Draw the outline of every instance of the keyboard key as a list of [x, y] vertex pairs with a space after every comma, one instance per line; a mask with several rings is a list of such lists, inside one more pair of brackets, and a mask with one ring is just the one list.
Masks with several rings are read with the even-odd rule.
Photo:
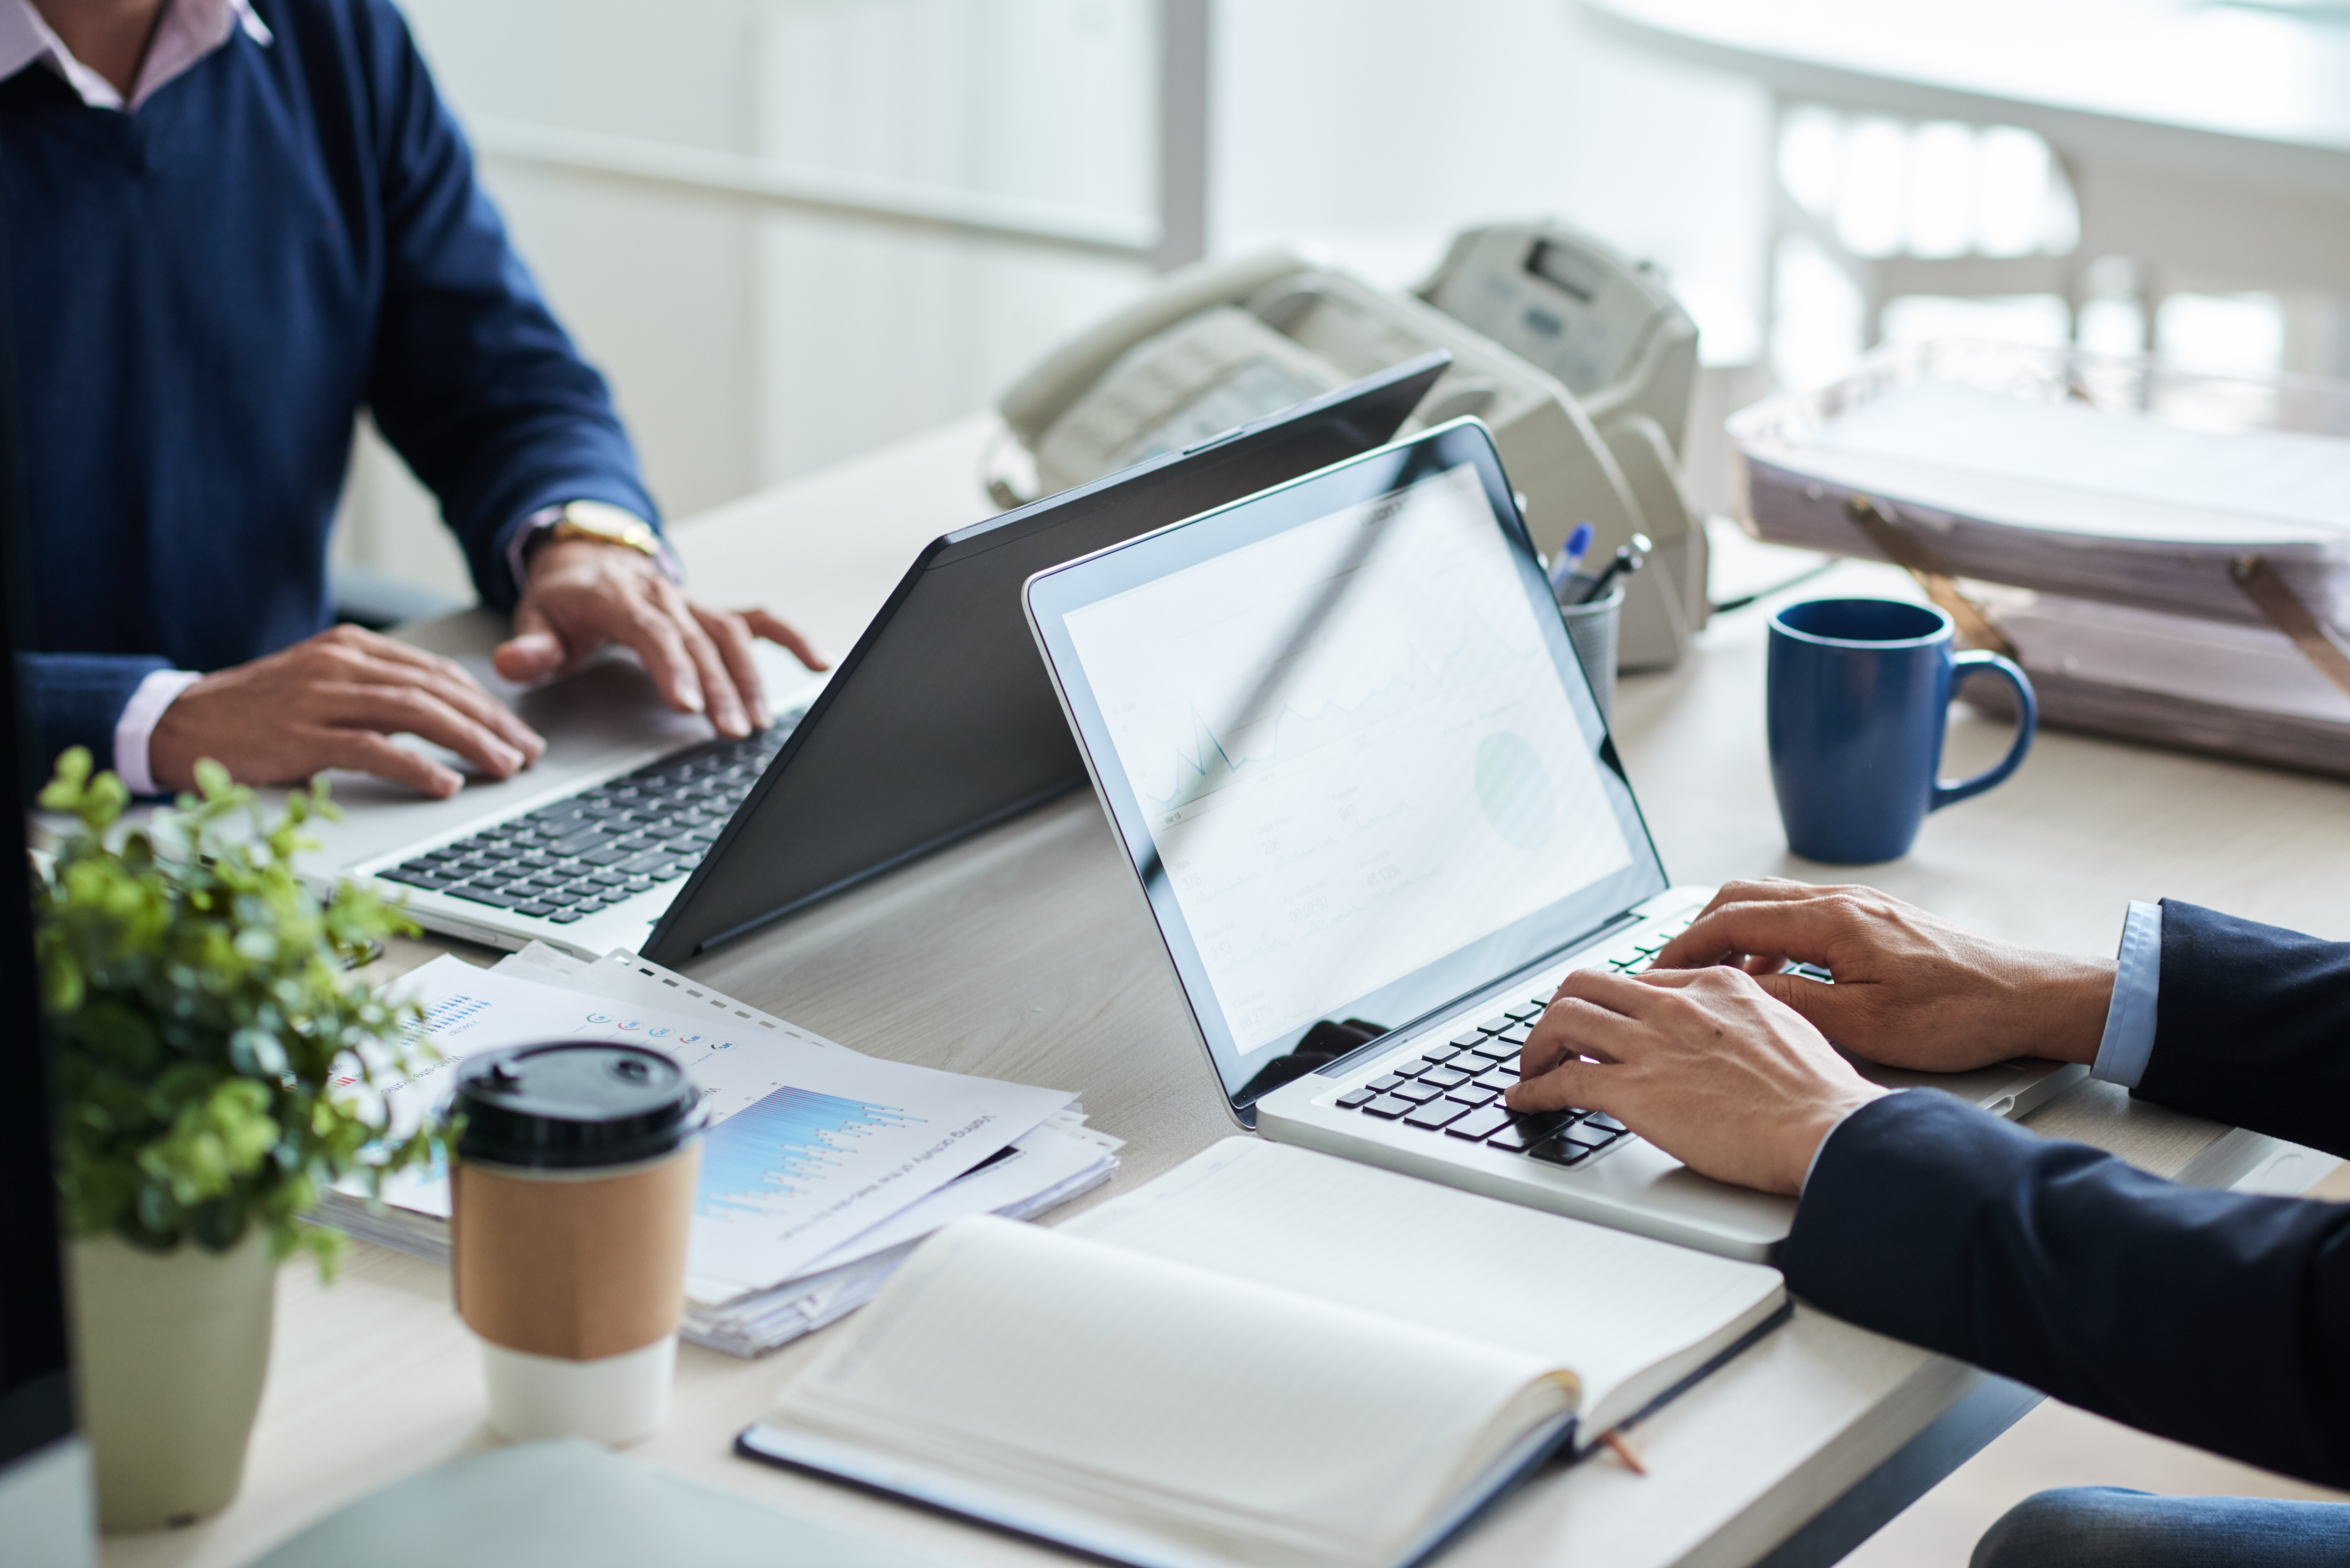
[[448, 888], [452, 896], [501, 909], [515, 909], [527, 900], [499, 890], [469, 886]]
[[432, 868], [415, 868], [410, 866], [403, 866], [383, 871], [377, 874], [381, 878], [430, 889], [447, 888], [457, 884], [461, 878], [442, 874]]
[[1360, 1088], [1345, 1094], [1338, 1097], [1336, 1104], [1343, 1108], [1351, 1109], [1358, 1108], [1378, 1096], [1375, 1092], [1367, 1088]]
[[1536, 1144], [1525, 1150], [1531, 1158], [1557, 1165], [1569, 1167], [1579, 1165], [1595, 1152], [1593, 1148], [1563, 1137], [1555, 1137]]
[[1432, 1085], [1440, 1090], [1449, 1090], [1467, 1082], [1471, 1075], [1442, 1066], [1432, 1066], [1419, 1075], [1419, 1081], [1424, 1084]]
[[1390, 1074], [1370, 1081], [1366, 1087], [1376, 1093], [1385, 1093], [1407, 1081], [1405, 1077], [1399, 1075]]
[[656, 880], [662, 879], [670, 873], [668, 869], [673, 857], [664, 846], [642, 851], [632, 857], [619, 864], [618, 868], [625, 872], [639, 873], [653, 877]]
[[1607, 1115], [1594, 1112], [1586, 1118], [1585, 1126], [1612, 1134], [1620, 1134], [1628, 1130], [1624, 1124]]
[[1531, 1029], [1529, 1025], [1520, 1024], [1494, 1037], [1496, 1042], [1506, 1042], [1516, 1046], [1522, 1046], [1530, 1036]]
[[1437, 1099], [1419, 1106], [1402, 1118], [1408, 1125], [1430, 1130], [1439, 1129], [1467, 1113], [1468, 1107], [1444, 1099]]
[[565, 925], [575, 923], [582, 918], [581, 912], [575, 910], [560, 910], [548, 918], [551, 923]]
[[1472, 1083], [1453, 1087], [1446, 1092], [1445, 1098], [1473, 1107], [1489, 1105], [1499, 1097], [1499, 1091], [1482, 1087]]
[[1488, 1142], [1494, 1147], [1522, 1151], [1544, 1141], [1572, 1119], [1559, 1113], [1537, 1113], [1530, 1116], [1512, 1116], [1508, 1124], [1489, 1137]]
[[1384, 1095], [1361, 1107], [1365, 1114], [1379, 1118], [1392, 1120], [1405, 1116], [1417, 1108], [1412, 1102]]
[[1448, 1135], [1466, 1139], [1482, 1141], [1507, 1124], [1509, 1115], [1498, 1106], [1474, 1110], [1448, 1125], [1445, 1129]]
[[1456, 1048], [1472, 1048], [1483, 1043], [1486, 1037], [1482, 1032], [1473, 1030], [1452, 1037], [1450, 1044]]
[[1517, 1054], [1520, 1048], [1519, 1043], [1494, 1038], [1483, 1038], [1473, 1049], [1474, 1054], [1491, 1061], [1498, 1061]]
[[616, 867], [624, 861], [630, 859], [639, 853], [638, 846], [614, 844], [588, 851], [578, 857], [588, 866], [598, 867]]
[[1510, 1028], [1515, 1021], [1506, 1014], [1500, 1014], [1480, 1023], [1478, 1028], [1483, 1034], [1497, 1034]]
[[1508, 1009], [1508, 1016], [1522, 1023], [1528, 1023], [1541, 1015], [1547, 1006], [1546, 1001], [1528, 1003]]
[[556, 913], [555, 906], [536, 902], [519, 905], [514, 912], [529, 918], [546, 918]]
[[1440, 1097], [1442, 1091], [1437, 1086], [1417, 1082], [1403, 1082], [1388, 1091], [1392, 1096], [1418, 1104]]
[[1440, 1064], [1451, 1060], [1461, 1054], [1456, 1048], [1448, 1045], [1432, 1048], [1423, 1052], [1422, 1060], [1431, 1064]]
[[1521, 1080], [1516, 1073], [1498, 1068], [1494, 1068], [1479, 1075], [1473, 1081], [1478, 1086], [1500, 1092], [1506, 1090]]

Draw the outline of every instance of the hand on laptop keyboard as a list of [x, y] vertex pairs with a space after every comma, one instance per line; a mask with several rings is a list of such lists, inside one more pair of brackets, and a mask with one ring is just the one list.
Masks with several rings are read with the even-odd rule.
[[[1981, 936], [1866, 887], [1814, 887], [1777, 878], [1727, 884], [1689, 929], [1656, 956], [1659, 970], [1732, 963], [1756, 975], [1762, 989], [1797, 1010], [1840, 1045], [1875, 1062], [1922, 1071], [1960, 1072], [2023, 1054], [2085, 1064], [2095, 1059], [2111, 999], [2115, 962], [2030, 950]], [[1823, 967], [1836, 981], [1829, 987], [1800, 972], [1778, 973], [1788, 961]]]
[[705, 712], [721, 736], [743, 739], [769, 724], [769, 709], [751, 653], [754, 636], [785, 646], [809, 670], [827, 669], [826, 662], [795, 629], [764, 611], [723, 612], [691, 601], [651, 556], [603, 542], [557, 538], [532, 548], [510, 639], [494, 650], [495, 668], [509, 680], [542, 680], [613, 641], [635, 650], [667, 702], [680, 711]]
[[1520, 1059], [1523, 1081], [1507, 1090], [1503, 1103], [1519, 1115], [1580, 1107], [1604, 1112], [1704, 1175], [1771, 1192], [1797, 1193], [1822, 1141], [1848, 1112], [1888, 1091], [1866, 1081], [1805, 1019], [1768, 995], [1755, 978], [1731, 967], [1630, 976], [1590, 969], [1571, 973], [1532, 1032]]
[[772, 727], [743, 739], [710, 742], [434, 849], [378, 875], [387, 879], [564, 926], [688, 874], [697, 866], [806, 710], [795, 710]]

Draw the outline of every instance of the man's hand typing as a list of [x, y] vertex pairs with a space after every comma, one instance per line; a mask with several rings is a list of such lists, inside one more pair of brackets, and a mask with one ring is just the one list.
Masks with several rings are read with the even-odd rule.
[[1607, 1113], [1699, 1172], [1724, 1181], [1789, 1195], [1799, 1191], [1819, 1146], [1848, 1112], [1887, 1092], [1866, 1081], [1804, 1019], [1767, 994], [1754, 978], [1733, 968], [1716, 968], [1627, 977], [1592, 970], [1570, 974], [1522, 1050], [1522, 1079], [1505, 1096], [1509, 1109], [1524, 1113], [1577, 1107]]
[[514, 617], [514, 637], [495, 650], [495, 668], [506, 679], [525, 683], [550, 676], [612, 641], [636, 651], [666, 701], [680, 711], [706, 713], [720, 734], [738, 738], [767, 726], [772, 718], [751, 652], [754, 637], [780, 644], [813, 670], [828, 666], [796, 629], [763, 610], [719, 611], [691, 602], [648, 556], [593, 540], [556, 540], [537, 547], [530, 556], [527, 581]]
[[213, 757], [242, 784], [296, 784], [328, 767], [367, 772], [440, 798], [453, 794], [463, 783], [457, 772], [388, 736], [407, 732], [458, 754], [492, 777], [504, 778], [536, 761], [546, 742], [452, 661], [354, 627], [342, 625], [276, 653], [203, 677], [179, 694], [161, 716], [149, 741], [149, 769], [156, 783], [173, 791], [193, 788], [195, 762]]
[[[1730, 964], [1753, 976], [1760, 989], [1795, 1010], [1838, 1044], [1874, 1062], [1920, 1071], [1960, 1072], [2023, 1054], [2085, 1064], [2095, 1058], [2112, 994], [2115, 962], [2033, 950], [1982, 937], [1868, 887], [1816, 887], [1777, 878], [1727, 884], [1687, 930], [1658, 954], [1651, 972]], [[1781, 971], [1791, 961], [1828, 970], [1833, 985]]]

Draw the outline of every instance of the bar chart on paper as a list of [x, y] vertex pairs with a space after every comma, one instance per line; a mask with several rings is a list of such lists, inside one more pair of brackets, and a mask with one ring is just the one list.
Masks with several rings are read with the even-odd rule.
[[[595, 1040], [635, 1044], [671, 1055], [696, 1083], [707, 1125], [690, 1251], [689, 1276], [729, 1294], [768, 1285], [903, 1210], [1032, 1131], [1072, 1101], [1072, 1095], [881, 1060], [792, 1032], [712, 1025], [702, 1016], [629, 1004], [470, 965], [447, 954], [401, 978], [400, 992], [422, 1010], [436, 1057], [380, 1088], [403, 1125], [414, 1126], [444, 1098], [458, 1064], [478, 1052], [546, 1041]], [[385, 1200], [416, 1213], [444, 1219], [450, 1210], [445, 1172], [404, 1170], [385, 1183]]]
[[793, 1087], [778, 1090], [714, 1127], [707, 1137], [696, 1199], [696, 1216], [714, 1220], [769, 1213], [812, 1191], [840, 1168], [858, 1140], [880, 1130], [924, 1125], [928, 1119], [898, 1107]]

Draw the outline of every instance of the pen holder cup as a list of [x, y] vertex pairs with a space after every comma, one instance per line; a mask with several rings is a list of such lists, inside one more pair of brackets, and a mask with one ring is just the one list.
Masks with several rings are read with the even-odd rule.
[[1620, 615], [1626, 594], [1620, 581], [1598, 599], [1590, 603], [1573, 603], [1598, 579], [1589, 574], [1572, 573], [1559, 589], [1559, 608], [1575, 653], [1593, 692], [1602, 717], [1612, 722]]

